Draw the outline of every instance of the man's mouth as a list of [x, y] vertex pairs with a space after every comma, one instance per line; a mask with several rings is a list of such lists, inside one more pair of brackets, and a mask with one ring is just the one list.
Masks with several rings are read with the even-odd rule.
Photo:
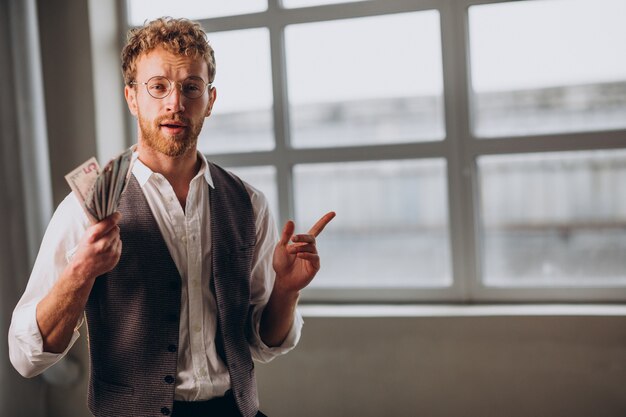
[[160, 123], [160, 127], [168, 133], [172, 134], [176, 134], [182, 132], [187, 126], [185, 123], [177, 121], [173, 121], [167, 120]]
[[160, 123], [161, 126], [174, 127], [186, 127], [186, 124], [182, 122], [176, 121], [165, 121]]

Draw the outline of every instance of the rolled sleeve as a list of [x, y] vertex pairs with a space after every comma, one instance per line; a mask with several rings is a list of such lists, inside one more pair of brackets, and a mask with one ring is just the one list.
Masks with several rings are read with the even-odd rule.
[[284, 354], [292, 350], [298, 343], [301, 335], [301, 331], [303, 324], [303, 320], [301, 315], [297, 309], [294, 314], [293, 322], [289, 332], [282, 344], [280, 346], [272, 347], [267, 346], [262, 340], [259, 333], [260, 324], [260, 320], [256, 321], [255, 334], [256, 343], [251, 348], [252, 355], [255, 360], [263, 363], [267, 363], [276, 357]]
[[13, 316], [11, 325], [9, 331], [9, 340], [13, 342], [9, 344], [9, 353], [11, 362], [17, 371], [23, 376], [28, 378], [36, 376], [40, 374], [63, 358], [71, 348], [80, 335], [77, 329], [82, 324], [82, 320], [78, 323], [71, 340], [64, 352], [57, 354], [43, 351], [43, 340], [36, 319], [36, 304], [29, 304], [15, 310]]

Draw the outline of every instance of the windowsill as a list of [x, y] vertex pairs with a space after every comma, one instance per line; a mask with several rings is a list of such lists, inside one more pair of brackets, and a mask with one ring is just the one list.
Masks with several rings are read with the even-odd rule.
[[574, 304], [492, 305], [328, 305], [311, 304], [298, 306], [303, 317], [340, 317], [369, 318], [392, 317], [480, 317], [503, 316], [626, 316], [626, 305]]

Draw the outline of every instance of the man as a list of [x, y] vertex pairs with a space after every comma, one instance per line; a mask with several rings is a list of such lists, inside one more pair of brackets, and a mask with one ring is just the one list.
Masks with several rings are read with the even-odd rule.
[[207, 160], [196, 150], [198, 135], [215, 102], [216, 90], [211, 85], [215, 75], [214, 53], [199, 25], [184, 19], [161, 18], [132, 31], [122, 54], [126, 101], [138, 124], [137, 160], [127, 189], [121, 200], [119, 212], [92, 225], [71, 193], [59, 206], [50, 223], [25, 292], [15, 309], [9, 335], [10, 355], [13, 365], [23, 376], [34, 377], [62, 358], [77, 339], [84, 315], [88, 321], [90, 356], [89, 408], [95, 416], [252, 416], [260, 414], [252, 358], [265, 362], [293, 348], [298, 341], [302, 322], [296, 308], [300, 291], [311, 281], [320, 267], [314, 239], [335, 215], [329, 212], [306, 234], [294, 235], [294, 222], [287, 222], [279, 239], [263, 194]]

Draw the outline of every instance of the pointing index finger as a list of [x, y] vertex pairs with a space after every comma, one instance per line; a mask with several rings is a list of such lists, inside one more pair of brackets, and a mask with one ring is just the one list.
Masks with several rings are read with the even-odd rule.
[[335, 217], [336, 213], [334, 212], [330, 212], [326, 214], [312, 226], [308, 233], [316, 237], [321, 233], [329, 222]]

